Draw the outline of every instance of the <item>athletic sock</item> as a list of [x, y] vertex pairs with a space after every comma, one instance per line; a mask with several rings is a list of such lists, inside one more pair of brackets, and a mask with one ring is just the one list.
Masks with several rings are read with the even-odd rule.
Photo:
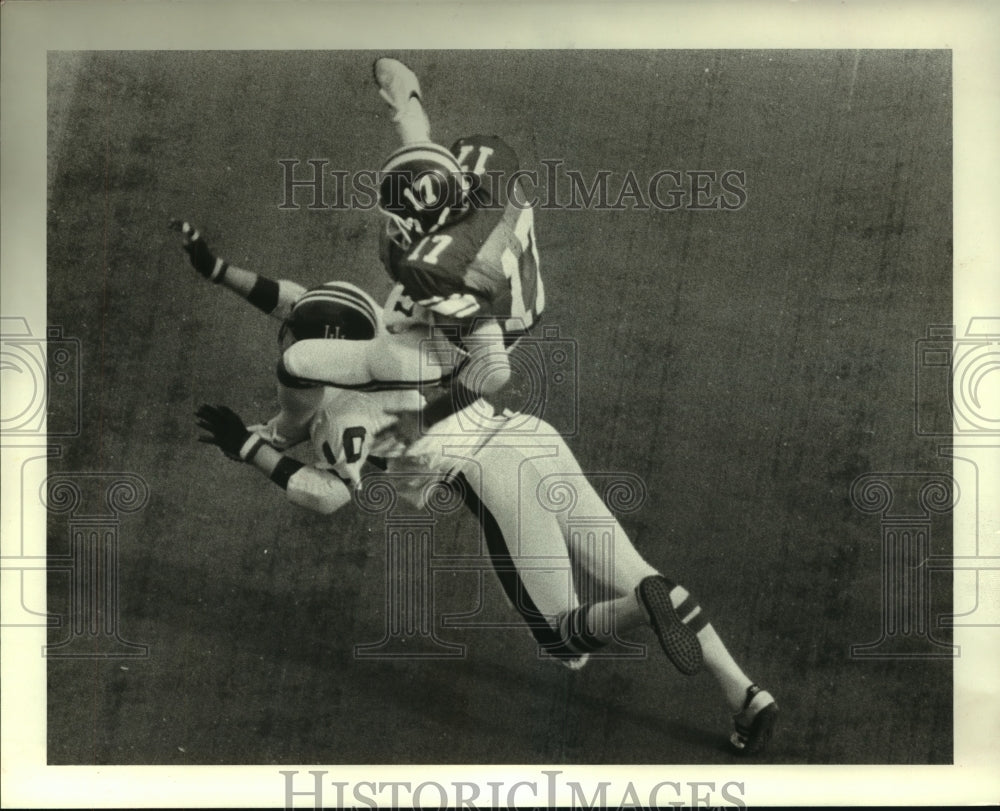
[[691, 594], [683, 586], [675, 586], [670, 593], [671, 602], [682, 622], [695, 632], [702, 649], [704, 665], [716, 680], [723, 692], [728, 706], [736, 713], [742, 706], [747, 688], [752, 682], [744, 673], [732, 657], [701, 607]]

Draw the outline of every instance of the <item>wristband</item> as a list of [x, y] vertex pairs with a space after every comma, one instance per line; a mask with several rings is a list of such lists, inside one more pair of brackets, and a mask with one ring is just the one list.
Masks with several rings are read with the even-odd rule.
[[258, 275], [251, 289], [246, 297], [250, 304], [267, 314], [272, 313], [278, 305], [280, 296], [280, 288], [277, 281]]
[[304, 467], [303, 463], [291, 458], [283, 455], [277, 464], [270, 474], [269, 479], [283, 489], [287, 489], [289, 480], [294, 474]]
[[222, 282], [223, 279], [228, 268], [228, 263], [220, 258], [216, 258], [212, 269], [207, 277], [210, 281], [217, 284]]

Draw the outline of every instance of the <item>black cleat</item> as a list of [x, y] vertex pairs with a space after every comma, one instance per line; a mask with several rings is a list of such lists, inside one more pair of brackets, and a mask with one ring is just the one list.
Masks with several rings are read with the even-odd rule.
[[742, 710], [734, 716], [735, 729], [730, 738], [730, 742], [740, 755], [752, 755], [764, 750], [773, 734], [776, 724], [778, 712], [778, 706], [771, 694], [752, 683], [747, 689], [747, 694]]
[[671, 601], [670, 593], [676, 585], [659, 574], [643, 578], [636, 590], [637, 597], [648, 613], [650, 622], [658, 637], [661, 647], [671, 661], [680, 672], [686, 675], [692, 675], [701, 668], [703, 660], [702, 648], [695, 632], [682, 622]]

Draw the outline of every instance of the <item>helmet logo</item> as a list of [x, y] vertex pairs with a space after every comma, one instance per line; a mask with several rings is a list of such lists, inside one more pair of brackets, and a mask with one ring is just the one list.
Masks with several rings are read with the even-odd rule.
[[405, 146], [389, 157], [380, 171], [378, 198], [380, 210], [390, 218], [389, 237], [397, 245], [408, 248], [414, 236], [428, 234], [469, 210], [470, 181], [453, 154], [441, 146], [429, 142]]
[[439, 201], [437, 177], [428, 171], [417, 177], [413, 183], [403, 189], [403, 195], [408, 200], [415, 210], [419, 212], [429, 208], [433, 208]]

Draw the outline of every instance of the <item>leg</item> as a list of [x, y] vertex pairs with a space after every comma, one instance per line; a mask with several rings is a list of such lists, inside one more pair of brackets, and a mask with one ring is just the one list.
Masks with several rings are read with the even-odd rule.
[[340, 387], [371, 390], [408, 387], [415, 388], [422, 384], [431, 384], [451, 373], [461, 358], [457, 349], [444, 338], [431, 338], [426, 330], [415, 329], [394, 335], [382, 332], [370, 340], [347, 340], [309, 339], [297, 341], [285, 350], [278, 368], [279, 381], [290, 387], [304, 381]]
[[401, 62], [390, 58], [381, 58], [376, 60], [373, 67], [375, 80], [380, 90], [380, 94], [393, 111], [393, 123], [403, 145], [407, 146], [411, 144], [430, 141], [430, 129], [429, 120], [423, 107], [419, 83], [413, 71]]
[[494, 569], [508, 599], [525, 621], [541, 648], [549, 654], [572, 667], [582, 666], [586, 659], [585, 652], [566, 648], [560, 632], [559, 618], [577, 607], [578, 601], [573, 586], [570, 564], [560, 529], [554, 515], [540, 515], [525, 506], [530, 504], [538, 480], [530, 450], [507, 446], [495, 448], [488, 445], [475, 455], [475, 459], [463, 464], [463, 472], [456, 477], [465, 494], [466, 503], [481, 525]]
[[[770, 694], [757, 688], [736, 663], [702, 609], [685, 588], [662, 577], [641, 555], [583, 473], [563, 439], [555, 434], [538, 434], [539, 440], [559, 449], [553, 454], [536, 460], [541, 477], [539, 494], [561, 493], [561, 502], [571, 506], [559, 512], [574, 568], [606, 593], [616, 594], [615, 598], [585, 604], [563, 620], [570, 632], [570, 645], [578, 634], [596, 635], [598, 628], [624, 632], [644, 623], [653, 626], [668, 657], [686, 675], [697, 671], [702, 662], [718, 683], [735, 718], [737, 730], [732, 740], [734, 747], [748, 753], [763, 745], [773, 726], [777, 706]], [[584, 533], [573, 530], [573, 524], [593, 527], [596, 521], [605, 531]]]
[[[509, 599], [525, 619], [542, 648], [560, 660], [580, 664], [589, 653], [620, 639], [616, 632], [624, 626], [630, 628], [647, 620], [632, 590], [616, 596], [608, 591], [615, 586], [611, 577], [583, 579], [588, 589], [583, 607], [574, 584], [574, 565], [571, 561], [564, 516], [552, 509], [541, 491], [544, 485], [543, 473], [549, 471], [560, 452], [564, 458], [568, 451], [558, 434], [553, 441], [530, 435], [511, 434], [494, 436], [464, 467], [463, 484], [469, 492], [467, 501], [484, 528], [495, 569]], [[641, 574], [655, 574], [655, 570], [635, 555]]]

